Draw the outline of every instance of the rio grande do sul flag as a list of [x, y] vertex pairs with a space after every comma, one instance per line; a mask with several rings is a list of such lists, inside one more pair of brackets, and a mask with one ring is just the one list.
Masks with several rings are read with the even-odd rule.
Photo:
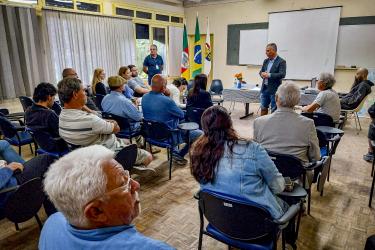
[[209, 24], [209, 19], [207, 19], [207, 28], [205, 45], [205, 49], [204, 58], [205, 58], [204, 65], [204, 74], [207, 74], [205, 75], [209, 76], [211, 69], [212, 54], [211, 47], [210, 37]]
[[183, 43], [183, 47], [181, 65], [181, 77], [183, 77], [188, 80], [190, 79], [190, 71], [189, 58], [189, 54], [188, 39], [186, 25], [184, 24]]
[[194, 77], [202, 72], [202, 57], [201, 42], [201, 38], [199, 28], [198, 15], [197, 13], [196, 22], [195, 32], [194, 47], [194, 58], [192, 70], [192, 78], [194, 78]]

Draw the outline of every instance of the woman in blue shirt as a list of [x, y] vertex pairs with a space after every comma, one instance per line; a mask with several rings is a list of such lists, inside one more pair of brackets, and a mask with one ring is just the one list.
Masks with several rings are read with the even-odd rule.
[[193, 176], [200, 184], [202, 189], [206, 189], [217, 192], [229, 194], [245, 200], [249, 200], [265, 207], [270, 213], [273, 218], [279, 218], [284, 214], [288, 207], [286, 203], [274, 195], [283, 191], [285, 186], [285, 181], [270, 158], [267, 153], [258, 143], [242, 139], [241, 140], [233, 128], [231, 119], [225, 108], [218, 106], [214, 106], [209, 108], [203, 113], [201, 121], [204, 134], [195, 142], [191, 154], [191, 171]]

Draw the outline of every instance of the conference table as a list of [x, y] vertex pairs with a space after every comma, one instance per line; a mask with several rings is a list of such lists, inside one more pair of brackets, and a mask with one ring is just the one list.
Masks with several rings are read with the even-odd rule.
[[[235, 87], [231, 88], [224, 89], [222, 93], [224, 101], [228, 101], [233, 103], [238, 102], [245, 104], [245, 112], [244, 116], [240, 117], [240, 119], [244, 119], [254, 114], [249, 112], [249, 107], [250, 103], [260, 103], [260, 88], [254, 85], [247, 84], [240, 89]], [[305, 93], [305, 91], [301, 90], [301, 96], [300, 101], [298, 105], [303, 106], [309, 105], [314, 101], [317, 95], [316, 93]]]

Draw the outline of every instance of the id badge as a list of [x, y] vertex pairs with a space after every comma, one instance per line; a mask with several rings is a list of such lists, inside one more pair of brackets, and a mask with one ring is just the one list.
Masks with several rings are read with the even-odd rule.
[[159, 69], [159, 65], [157, 63], [155, 67], [158, 71]]

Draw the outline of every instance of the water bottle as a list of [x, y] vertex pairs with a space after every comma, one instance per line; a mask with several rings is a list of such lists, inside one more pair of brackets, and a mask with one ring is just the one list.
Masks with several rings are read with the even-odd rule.
[[241, 89], [241, 81], [237, 79], [236, 82], [237, 88], [240, 89]]

